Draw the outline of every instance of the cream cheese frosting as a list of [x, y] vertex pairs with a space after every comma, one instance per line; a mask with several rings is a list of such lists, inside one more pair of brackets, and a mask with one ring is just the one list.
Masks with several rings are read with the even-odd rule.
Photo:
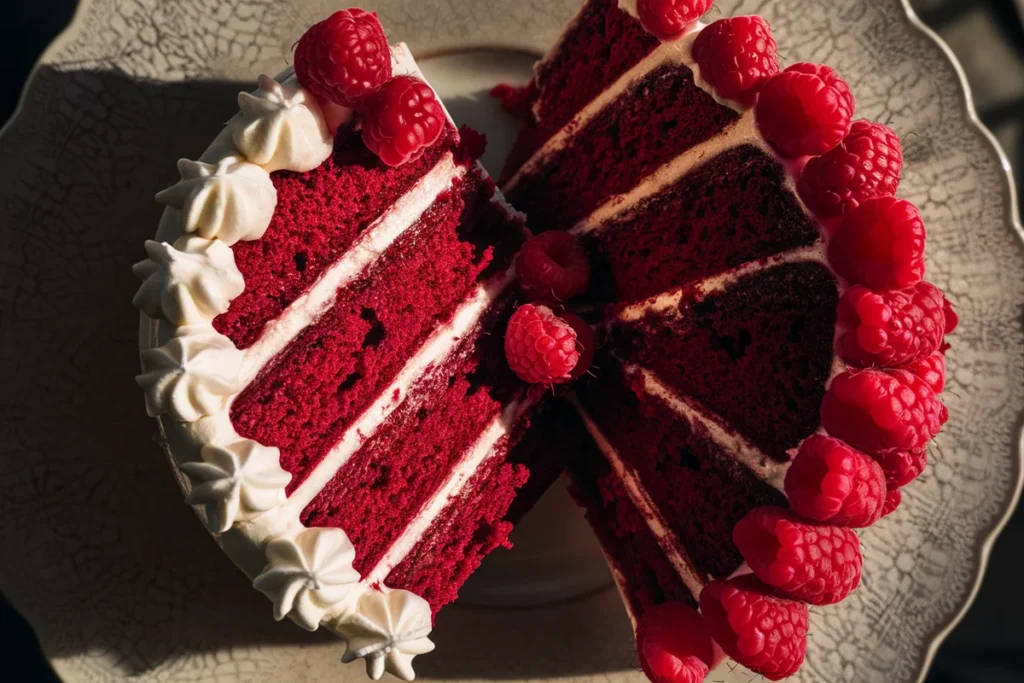
[[379, 680], [386, 671], [406, 682], [415, 679], [412, 663], [414, 656], [431, 652], [435, 646], [428, 638], [431, 628], [429, 604], [421, 597], [405, 590], [392, 590], [385, 592], [369, 590], [361, 595], [355, 610], [344, 615], [332, 624], [332, 628], [346, 640], [346, 650], [341, 661], [348, 663], [360, 658], [365, 658], [367, 674], [372, 680]]
[[318, 102], [310, 93], [293, 81], [281, 83], [266, 75], [261, 75], [258, 80], [258, 89], [253, 93], [240, 93], [237, 100], [242, 113], [229, 123], [235, 145], [247, 159], [271, 172], [279, 170], [305, 172], [315, 169], [329, 157], [333, 149], [334, 139]]
[[173, 338], [163, 346], [141, 352], [142, 372], [135, 380], [144, 391], [148, 415], [152, 417], [167, 416], [179, 422], [192, 422], [216, 412], [224, 407], [228, 399], [240, 389], [238, 377], [241, 369], [242, 355], [227, 338], [205, 324], [179, 327]]
[[165, 242], [147, 241], [145, 247], [148, 258], [133, 267], [133, 272], [143, 280], [143, 284], [132, 302], [153, 319], [161, 318], [175, 325], [199, 325], [210, 322], [217, 316], [227, 311], [231, 301], [244, 291], [244, 279], [236, 267], [232, 250], [223, 241], [206, 239], [188, 234], [171, 245]]
[[344, 531], [336, 528], [306, 528], [294, 536], [283, 535], [270, 541], [265, 549], [267, 564], [253, 582], [254, 587], [271, 599], [274, 605], [274, 618], [279, 621], [288, 616], [305, 630], [315, 631], [329, 609], [346, 598], [359, 581], [360, 575], [352, 566], [356, 551]]
[[180, 470], [190, 479], [192, 488], [186, 499], [186, 504], [204, 507], [206, 525], [212, 533], [222, 533], [231, 528], [236, 521], [250, 519], [256, 515], [280, 505], [286, 500], [285, 487], [291, 479], [291, 474], [281, 468], [279, 449], [265, 446], [247, 439], [241, 439], [226, 445], [207, 444], [201, 450], [202, 461], [181, 464]]
[[269, 225], [277, 202], [276, 191], [267, 170], [235, 154], [229, 154], [215, 163], [180, 159], [177, 166], [182, 180], [173, 186], [155, 195], [158, 202], [179, 210], [180, 229], [185, 233], [194, 233], [206, 239], [217, 239], [229, 246], [243, 240], [255, 240], [263, 236]]

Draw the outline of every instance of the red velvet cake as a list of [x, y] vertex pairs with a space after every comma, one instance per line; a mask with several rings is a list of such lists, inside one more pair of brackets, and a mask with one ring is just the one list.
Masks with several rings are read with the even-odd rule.
[[[135, 268], [144, 281], [135, 302], [158, 324], [159, 346], [143, 353], [142, 385], [150, 414], [160, 418], [169, 448], [189, 486], [188, 499], [229, 554], [274, 603], [275, 618], [289, 617], [310, 631], [322, 624], [346, 640], [345, 661], [365, 657], [368, 674], [376, 680], [386, 672], [411, 680], [413, 656], [429, 651], [432, 616], [452, 599], [485, 554], [508, 543], [510, 507], [530, 477], [531, 463], [508, 455], [526, 425], [524, 414], [546, 389], [520, 381], [504, 363], [503, 332], [513, 307], [514, 258], [527, 235], [521, 215], [511, 210], [477, 161], [486, 141], [472, 131], [456, 129], [403, 45], [390, 48], [374, 15], [347, 9], [314, 26], [297, 45], [295, 71], [259, 80], [259, 91], [239, 95], [240, 112], [199, 161], [181, 161], [181, 182], [157, 196], [167, 207], [157, 240], [146, 244], [149, 257]], [[559, 473], [549, 466], [518, 503], [523, 507]]]
[[702, 681], [725, 655], [774, 681], [793, 674], [805, 658], [809, 605], [838, 603], [859, 584], [862, 559], [855, 529], [870, 526], [897, 508], [901, 493], [925, 468], [928, 443], [948, 417], [939, 400], [954, 313], [939, 290], [924, 281], [924, 227], [915, 206], [895, 198], [902, 166], [900, 139], [882, 124], [855, 120], [851, 90], [828, 66], [800, 63], [781, 71], [769, 27], [759, 16], [698, 22], [712, 0], [588, 0], [524, 90], [495, 89], [528, 118], [503, 175], [511, 208], [477, 162], [484, 140], [454, 126], [403, 45], [390, 47], [375, 16], [357, 9], [340, 11], [310, 29], [296, 45], [294, 68], [239, 97], [240, 112], [198, 161], [180, 161], [181, 181], [156, 197], [167, 206], [155, 241], [147, 242], [136, 303], [152, 320], [153, 347], [143, 352], [140, 383], [198, 513], [226, 551], [274, 603], [274, 613], [312, 631], [322, 624], [345, 640], [344, 662], [365, 657], [368, 675], [413, 678], [412, 657], [430, 651], [431, 623], [489, 551], [507, 545], [510, 528], [563, 469], [604, 550], [636, 632], [640, 664], [654, 683]]
[[[901, 489], [922, 472], [927, 444], [947, 418], [938, 397], [944, 372], [945, 336], [957, 321], [941, 293], [922, 279], [924, 228], [914, 206], [895, 198], [902, 162], [899, 138], [883, 125], [853, 120], [854, 97], [834, 70], [800, 63], [781, 71], [769, 27], [759, 16], [699, 23], [711, 0], [589, 0], [536, 70], [528, 88], [495, 92], [529, 115], [503, 174], [503, 191], [539, 235], [526, 246], [556, 231], [587, 254], [590, 280], [570, 301], [551, 286], [545, 298], [568, 319], [576, 309], [593, 325], [602, 346], [588, 375], [564, 391], [574, 410], [563, 415], [564, 430], [576, 434], [568, 465], [571, 487], [603, 547], [637, 633], [639, 661], [655, 683], [702, 681], [724, 653], [773, 681], [793, 675], [805, 657], [809, 604], [824, 605], [842, 600], [860, 581], [861, 555], [854, 528], [870, 526], [897, 506]], [[520, 256], [520, 276], [528, 293], [540, 277], [557, 284], [551, 273], [528, 273]], [[549, 247], [554, 271], [567, 262]]]

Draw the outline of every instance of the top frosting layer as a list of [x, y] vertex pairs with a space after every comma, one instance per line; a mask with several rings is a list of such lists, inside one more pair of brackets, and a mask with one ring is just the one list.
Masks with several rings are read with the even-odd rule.
[[332, 153], [334, 140], [321, 108], [315, 97], [292, 81], [281, 83], [266, 75], [260, 75], [255, 93], [240, 93], [238, 97], [240, 112], [229, 124], [236, 147], [247, 159], [271, 172], [279, 170], [306, 172], [318, 167]]

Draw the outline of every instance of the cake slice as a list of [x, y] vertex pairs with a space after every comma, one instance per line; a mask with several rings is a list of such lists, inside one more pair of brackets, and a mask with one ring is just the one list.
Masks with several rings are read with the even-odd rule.
[[[559, 311], [583, 313], [603, 341], [591, 372], [566, 391], [576, 417], [564, 420], [581, 444], [568, 459], [569, 486], [599, 538], [637, 634], [639, 661], [654, 682], [703, 680], [719, 661], [711, 641], [744, 666], [775, 681], [795, 673], [805, 657], [809, 604], [838, 602], [860, 582], [861, 556], [854, 528], [868, 526], [898, 506], [900, 491], [924, 469], [926, 445], [947, 417], [935, 394], [946, 347], [942, 337], [956, 326], [956, 317], [940, 292], [922, 280], [924, 229], [914, 206], [895, 198], [902, 161], [899, 140], [885, 125], [852, 120], [854, 101], [846, 84], [827, 66], [798, 63], [781, 72], [770, 28], [760, 17], [725, 18], [706, 26], [699, 21], [711, 0], [588, 0], [513, 100], [530, 102], [528, 118], [503, 173], [503, 191], [536, 231], [566, 234], [540, 240], [586, 251], [590, 280], [571, 301], [552, 294]], [[556, 276], [520, 265], [519, 277], [535, 292], [537, 279], [558, 284]], [[565, 260], [551, 247], [551, 262]]]
[[[364, 657], [369, 676], [414, 677], [410, 660], [434, 647], [428, 637], [435, 612], [451, 601], [485, 554], [508, 544], [510, 506], [530, 477], [531, 457], [509, 456], [525, 425], [524, 415], [545, 389], [521, 382], [504, 363], [501, 334], [513, 309], [514, 256], [528, 235], [521, 216], [507, 205], [477, 160], [486, 142], [475, 132], [457, 130], [403, 44], [389, 47], [374, 14], [345, 9], [310, 29], [297, 46], [295, 70], [260, 79], [258, 91], [239, 95], [240, 112], [198, 161], [181, 161], [181, 182], [157, 196], [167, 206], [157, 240], [146, 244], [149, 258], [135, 268], [144, 281], [135, 303], [155, 321], [156, 347], [143, 352], [141, 384], [150, 414], [159, 418], [169, 451], [189, 490], [188, 500], [227, 553], [273, 602], [275, 618], [289, 617], [305, 629], [329, 628], [346, 642], [345, 661]], [[343, 51], [344, 74], [321, 53]], [[520, 507], [547, 486], [535, 481]]]

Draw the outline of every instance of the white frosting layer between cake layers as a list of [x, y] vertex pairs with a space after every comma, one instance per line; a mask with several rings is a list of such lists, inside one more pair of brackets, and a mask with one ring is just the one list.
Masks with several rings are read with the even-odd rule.
[[458, 499], [473, 476], [486, 460], [495, 453], [494, 448], [501, 438], [507, 435], [526, 409], [526, 404], [514, 402], [505, 407], [504, 413], [493, 421], [456, 467], [441, 487], [412, 520], [402, 534], [367, 576], [365, 582], [371, 585], [385, 580], [392, 570], [405, 559], [426, 532], [449, 504]]
[[680, 578], [696, 599], [698, 599], [705, 583], [691, 562], [680, 550], [683, 546], [680, 540], [670, 528], [661, 513], [643, 487], [636, 472], [624, 462], [593, 420], [577, 400], [572, 397], [571, 401], [583, 421], [588, 432], [610, 466], [615, 476], [623, 485], [631, 502], [643, 518], [662, 551]]
[[[382, 391], [377, 399], [347, 431], [339, 442], [312, 471], [304, 482], [291, 495], [286, 505], [274, 515], [283, 519], [299, 515], [348, 460], [378, 429], [401, 403], [408, 398], [416, 380], [451, 356], [463, 339], [468, 336], [494, 301], [514, 280], [514, 269], [509, 269], [505, 274], [487, 285], [478, 287], [470, 298], [457, 309], [450, 323], [437, 329], [408, 361], [395, 379]], [[265, 523], [270, 525], [274, 520], [266, 519]]]
[[692, 297], [699, 300], [713, 293], [725, 291], [738, 282], [753, 275], [785, 264], [810, 262], [827, 264], [824, 244], [820, 241], [805, 247], [801, 247], [775, 255], [749, 262], [715, 275], [688, 283], [682, 286], [624, 307], [615, 316], [615, 322], [627, 323], [637, 321], [649, 316], [663, 316], [676, 314], [684, 297]]
[[313, 323], [333, 306], [340, 288], [354, 281], [374, 263], [386, 249], [408, 229], [415, 225], [440, 194], [450, 188], [455, 180], [465, 175], [465, 169], [456, 166], [452, 154], [446, 153], [433, 169], [429, 172], [378, 219], [342, 257], [325, 271], [311, 288], [297, 299], [277, 318], [269, 323], [256, 343], [244, 351], [242, 379], [246, 385], [303, 330]]
[[758, 478], [784, 493], [783, 481], [790, 463], [780, 463], [774, 460], [720, 420], [716, 419], [713, 414], [692, 398], [678, 396], [659, 380], [653, 372], [634, 364], [624, 364], [625, 373], [641, 378], [645, 392], [661, 401], [664, 405], [691, 424], [705, 429], [713, 442], [745, 466]]

